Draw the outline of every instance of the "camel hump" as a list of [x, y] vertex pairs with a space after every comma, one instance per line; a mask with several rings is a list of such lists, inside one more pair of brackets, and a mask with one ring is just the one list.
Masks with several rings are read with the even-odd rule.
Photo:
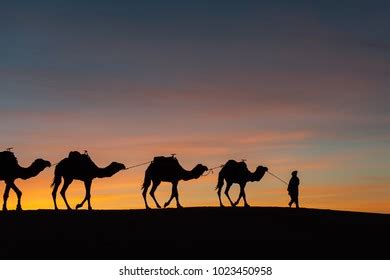
[[239, 162], [234, 160], [228, 160], [224, 166], [223, 170], [248, 170], [246, 162], [242, 161]]
[[86, 153], [83, 154], [77, 151], [71, 151], [68, 156], [69, 159], [76, 160], [86, 160], [86, 159], [90, 160], [90, 158], [88, 154]]
[[0, 153], [0, 162], [2, 163], [6, 163], [8, 165], [17, 165], [18, 163], [17, 159], [13, 152], [9, 151], [3, 151], [1, 152]]
[[81, 158], [82, 154], [80, 152], [76, 151], [71, 151], [68, 156], [70, 159], [76, 159]]
[[227, 165], [234, 165], [238, 163], [238, 162], [232, 159], [230, 160], [229, 160], [224, 164]]
[[177, 158], [173, 156], [169, 157], [161, 156], [156, 156], [155, 158], [154, 156], [153, 162], [158, 163], [167, 163], [178, 162]]
[[235, 166], [233, 167], [239, 166], [243, 166], [241, 167], [245, 166], [246, 168], [247, 164], [244, 162], [246, 161], [240, 161], [240, 162], [233, 160], [228, 160], [225, 165], [226, 166]]
[[176, 168], [180, 167], [179, 161], [175, 157], [171, 156], [173, 157], [156, 156], [158, 157], [154, 157], [153, 160], [152, 165], [157, 166], [163, 167], [164, 165], [164, 168]]

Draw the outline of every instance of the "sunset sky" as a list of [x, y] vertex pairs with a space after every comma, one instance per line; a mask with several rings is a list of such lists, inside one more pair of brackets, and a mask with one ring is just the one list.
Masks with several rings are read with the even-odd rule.
[[[190, 169], [198, 163], [213, 167], [232, 159], [246, 159], [251, 171], [261, 164], [285, 180], [289, 180], [291, 171], [298, 169], [301, 182], [301, 207], [390, 213], [390, 4], [386, 1], [178, 1], [52, 1], [3, 1], [0, 10], [0, 105], [1, 127], [0, 151], [12, 146], [21, 166], [28, 166], [35, 158], [45, 158], [55, 164], [73, 150], [87, 150], [97, 165], [106, 167], [112, 160], [132, 165], [152, 160], [154, 156], [175, 153], [184, 168]], [[144, 207], [140, 188], [146, 166], [120, 172], [112, 178], [97, 179], [92, 186], [92, 206], [96, 209], [131, 209]], [[17, 184], [23, 192], [22, 203], [24, 209], [53, 208], [50, 185], [53, 177], [54, 167], [27, 181], [18, 180]], [[247, 184], [247, 200], [253, 206], [286, 206], [289, 200], [285, 185], [267, 174], [261, 181]], [[218, 173], [217, 169], [214, 174], [178, 185], [182, 204], [186, 206], [219, 206], [215, 189]], [[67, 195], [72, 208], [84, 195], [82, 183], [72, 183]], [[159, 201], [164, 204], [170, 192], [170, 185], [164, 182], [155, 193]], [[14, 209], [17, 200], [12, 192], [8, 207]], [[65, 208], [64, 203], [59, 196], [59, 208]], [[4, 182], [0, 182], [0, 192], [4, 192]], [[232, 189], [235, 198], [238, 187]]]

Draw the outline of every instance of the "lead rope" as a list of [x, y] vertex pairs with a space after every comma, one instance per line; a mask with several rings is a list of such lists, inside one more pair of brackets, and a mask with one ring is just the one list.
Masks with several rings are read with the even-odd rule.
[[201, 176], [207, 176], [214, 173], [214, 170], [220, 168], [224, 167], [223, 163], [222, 165], [221, 165], [208, 169], [208, 172], [205, 174]]
[[288, 183], [279, 177], [268, 171], [266, 172], [268, 173], [282, 182], [287, 185], [288, 185]]
[[149, 162], [146, 162], [139, 164], [131, 166], [125, 168], [125, 170], [127, 170], [141, 166], [146, 165], [152, 163], [152, 161], [147, 161]]

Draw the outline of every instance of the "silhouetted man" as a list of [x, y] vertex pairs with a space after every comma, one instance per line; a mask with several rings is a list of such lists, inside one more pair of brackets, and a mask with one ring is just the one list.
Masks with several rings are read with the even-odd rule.
[[299, 193], [298, 187], [300, 183], [299, 177], [298, 179], [297, 175], [298, 171], [294, 171], [291, 173], [292, 177], [289, 182], [287, 190], [291, 198], [291, 200], [289, 203], [289, 208], [294, 203], [296, 204], [296, 208], [300, 208], [299, 207], [298, 197]]

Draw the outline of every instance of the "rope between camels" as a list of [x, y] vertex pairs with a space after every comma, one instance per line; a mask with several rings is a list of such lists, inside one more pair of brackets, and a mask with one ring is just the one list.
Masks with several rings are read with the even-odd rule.
[[127, 167], [124, 169], [126, 170], [134, 168], [145, 165], [152, 163], [152, 161], [147, 161], [149, 162], [146, 162], [139, 164]]
[[288, 185], [288, 183], [279, 177], [268, 171], [266, 172], [268, 173], [282, 182], [287, 185]]
[[211, 174], [213, 174], [213, 170], [224, 167], [224, 164], [208, 169], [208, 172], [205, 174], [201, 176], [207, 176]]

